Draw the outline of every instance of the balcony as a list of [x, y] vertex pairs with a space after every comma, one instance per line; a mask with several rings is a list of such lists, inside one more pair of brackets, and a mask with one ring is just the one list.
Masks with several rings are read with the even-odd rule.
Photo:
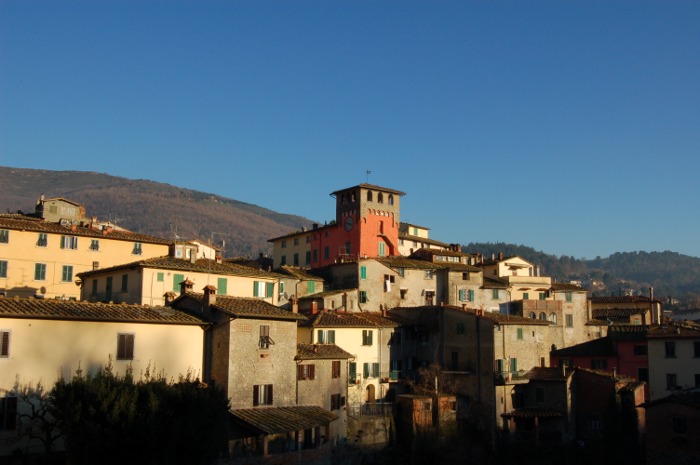
[[522, 384], [527, 383], [528, 381], [525, 370], [521, 370], [513, 372], [504, 372], [494, 371], [494, 385], [499, 385]]

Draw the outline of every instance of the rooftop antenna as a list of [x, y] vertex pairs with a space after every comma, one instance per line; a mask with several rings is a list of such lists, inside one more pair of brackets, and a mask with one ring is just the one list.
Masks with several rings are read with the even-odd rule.
[[371, 171], [370, 170], [366, 170], [366, 181], [368, 184], [369, 180], [369, 176], [371, 173]]

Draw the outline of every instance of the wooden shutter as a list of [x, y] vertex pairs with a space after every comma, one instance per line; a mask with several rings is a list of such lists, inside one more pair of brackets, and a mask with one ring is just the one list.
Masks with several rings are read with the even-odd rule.
[[4, 332], [0, 332], [0, 356], [4, 357], [8, 357], [9, 355], [10, 332], [6, 331], [2, 331]]

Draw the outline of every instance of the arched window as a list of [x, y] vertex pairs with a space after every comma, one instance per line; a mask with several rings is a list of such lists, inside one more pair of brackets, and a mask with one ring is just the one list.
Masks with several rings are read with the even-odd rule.
[[549, 316], [549, 321], [555, 323], [556, 325], [557, 321], [557, 317], [556, 313], [552, 312]]
[[531, 312], [530, 314], [530, 318], [532, 319], [536, 319], [537, 317], [535, 313], [536, 312]]
[[539, 319], [542, 320], [546, 321], [547, 319], [547, 317], [545, 313], [543, 312], [542, 311], [539, 315]]
[[388, 203], [389, 205], [393, 205], [394, 203], [394, 199], [392, 194], [389, 194], [388, 199]]
[[367, 194], [367, 201], [373, 201], [373, 195], [372, 191], [368, 191]]
[[378, 197], [378, 203], [383, 203], [383, 194], [380, 192], [377, 197]]

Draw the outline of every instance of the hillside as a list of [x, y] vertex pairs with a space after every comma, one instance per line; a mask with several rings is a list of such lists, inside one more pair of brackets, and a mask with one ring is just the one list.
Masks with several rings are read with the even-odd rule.
[[500, 243], [471, 243], [463, 247], [463, 251], [469, 253], [482, 253], [488, 257], [503, 252], [506, 256], [517, 255], [541, 267], [542, 273], [551, 276], [559, 281], [579, 280], [593, 293], [599, 295], [617, 294], [631, 290], [637, 294], [647, 295], [651, 286], [655, 297], [666, 301], [669, 297], [679, 301], [676, 307], [683, 308], [700, 307], [700, 258], [683, 255], [671, 251], [657, 252], [636, 252], [616, 253], [606, 258], [598, 258], [591, 260], [582, 260], [567, 256], [558, 257], [523, 245]]
[[141, 233], [167, 238], [211, 240], [213, 244], [220, 245], [225, 241], [225, 257], [244, 256], [254, 258], [260, 253], [268, 253], [272, 250], [267, 240], [310, 225], [312, 221], [298, 216], [283, 214], [264, 208], [215, 195], [181, 188], [167, 184], [144, 180], [134, 180], [93, 172], [36, 170], [0, 167], [0, 211], [14, 212], [18, 210], [33, 213], [37, 198], [43, 193], [47, 197], [63, 197], [84, 205], [89, 216], [95, 216], [101, 220], [110, 220], [122, 227]]

